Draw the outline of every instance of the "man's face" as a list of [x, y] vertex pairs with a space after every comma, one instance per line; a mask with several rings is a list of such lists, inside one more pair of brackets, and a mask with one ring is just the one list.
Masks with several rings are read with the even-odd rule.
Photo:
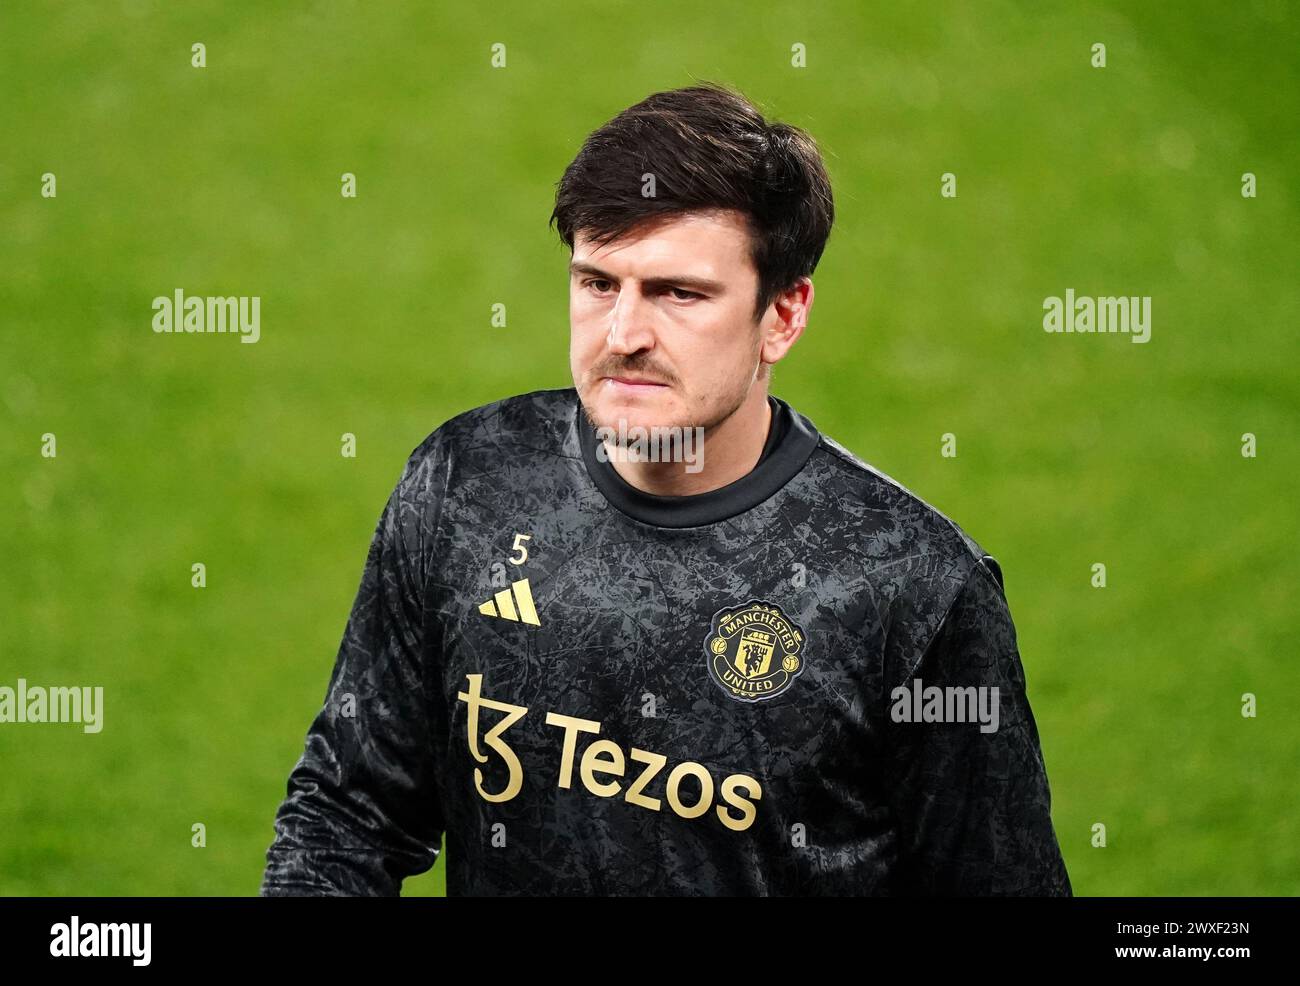
[[749, 233], [743, 215], [732, 210], [680, 215], [638, 227], [615, 242], [597, 247], [581, 232], [575, 238], [570, 280], [571, 368], [576, 389], [593, 426], [618, 429], [621, 420], [625, 427], [710, 427], [727, 418], [744, 400], [754, 383], [763, 351], [763, 323], [752, 319], [758, 276], [749, 258]]

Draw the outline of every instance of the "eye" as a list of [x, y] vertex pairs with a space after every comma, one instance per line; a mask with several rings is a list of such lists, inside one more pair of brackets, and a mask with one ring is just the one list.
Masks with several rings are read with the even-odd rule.
[[678, 288], [671, 288], [670, 291], [676, 295], [685, 295], [686, 297], [676, 299], [679, 300], [689, 300], [695, 298], [699, 298], [704, 296], [697, 293]]
[[[599, 278], [590, 278], [583, 282], [583, 287], [588, 287], [594, 284], [611, 284], [607, 279]], [[604, 292], [600, 289], [596, 289], [598, 294]]]

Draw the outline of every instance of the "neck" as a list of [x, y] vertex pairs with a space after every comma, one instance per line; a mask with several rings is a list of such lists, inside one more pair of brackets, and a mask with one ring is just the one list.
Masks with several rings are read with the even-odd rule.
[[757, 386], [752, 389], [744, 401], [730, 416], [703, 431], [703, 440], [694, 451], [694, 463], [671, 461], [633, 461], [618, 455], [610, 442], [605, 442], [610, 463], [621, 478], [643, 492], [663, 496], [687, 496], [708, 492], [736, 481], [753, 470], [761, 456], [771, 425], [771, 409], [765, 387]]

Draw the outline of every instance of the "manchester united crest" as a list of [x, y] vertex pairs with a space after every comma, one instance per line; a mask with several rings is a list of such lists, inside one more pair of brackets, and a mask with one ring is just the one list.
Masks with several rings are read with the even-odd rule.
[[713, 680], [731, 697], [740, 701], [760, 701], [770, 699], [784, 692], [803, 669], [804, 632], [776, 604], [751, 598], [739, 606], [725, 608], [714, 614], [704, 645], [706, 665]]

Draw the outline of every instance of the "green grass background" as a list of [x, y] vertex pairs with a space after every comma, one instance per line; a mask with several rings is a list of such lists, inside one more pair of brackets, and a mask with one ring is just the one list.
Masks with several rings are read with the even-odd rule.
[[[0, 725], [0, 894], [254, 894], [278, 802], [324, 691], [376, 518], [410, 450], [449, 415], [509, 395], [568, 384], [566, 252], [546, 227], [556, 181], [587, 133], [647, 93], [707, 78], [730, 83], [820, 141], [833, 179], [839, 217], [820, 268], [810, 329], [775, 374], [773, 388], [838, 440], [954, 518], [1001, 561], [1053, 790], [1055, 823], [1078, 895], [1300, 894], [1296, 441], [1300, 410], [1297, 270], [1297, 8], [1281, 3], [683, 3], [449, 4], [105, 2], [5, 4], [0, 30], [0, 684], [104, 684], [105, 730], [89, 737], [76, 726]], [[180, 287], [189, 293], [261, 295], [262, 340], [153, 334], [150, 300]], [[1152, 341], [1043, 333], [1041, 301], [1065, 292], [1152, 296]], [[442, 862], [404, 892], [442, 893]], [[340, 198], [342, 172], [358, 175], [358, 199]], [[339, 456], [341, 433], [358, 435], [358, 458]], [[1108, 565], [1109, 587], [1090, 587], [1090, 564]], [[938, 195], [945, 171], [959, 176], [955, 201]], [[942, 433], [958, 435], [958, 458], [939, 456]], [[207, 564], [208, 588], [190, 588], [193, 562]], [[42, 173], [57, 174], [57, 199], [39, 196]], [[1108, 45], [1107, 68], [1089, 66], [1092, 43]], [[57, 459], [38, 455], [44, 432], [57, 434]], [[1240, 716], [1242, 693], [1258, 695], [1258, 718]], [[1258, 198], [1240, 196], [1244, 171], [1258, 175]], [[1239, 454], [1244, 431], [1258, 435], [1258, 458]], [[207, 68], [190, 67], [192, 43], [207, 44]], [[508, 306], [509, 328], [490, 327], [496, 302]], [[807, 68], [790, 67], [793, 43], [807, 45]], [[207, 848], [190, 847], [193, 823], [207, 825]], [[507, 45], [507, 68], [489, 66], [495, 42]], [[1108, 826], [1107, 848], [1089, 845], [1096, 822]]]

